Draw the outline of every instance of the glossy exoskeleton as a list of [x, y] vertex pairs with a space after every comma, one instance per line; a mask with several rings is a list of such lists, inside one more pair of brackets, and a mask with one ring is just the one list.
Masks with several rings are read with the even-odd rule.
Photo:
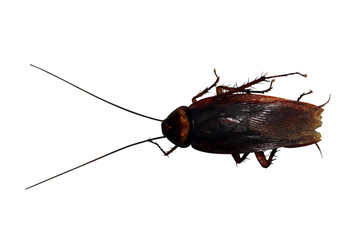
[[[299, 101], [303, 96], [312, 92], [304, 93], [295, 101], [271, 96], [259, 95], [271, 90], [274, 79], [291, 75], [300, 75], [306, 77], [306, 75], [297, 72], [272, 76], [262, 76], [239, 87], [216, 86], [220, 80], [214, 69], [216, 80], [212, 85], [193, 97], [190, 107], [182, 106], [173, 111], [166, 119], [162, 120], [144, 115], [130, 110], [113, 103], [85, 90], [66, 80], [39, 67], [31, 65], [102, 101], [133, 114], [161, 122], [163, 136], [152, 138], [127, 145], [42, 181], [28, 187], [26, 189], [31, 188], [115, 153], [127, 148], [147, 142], [155, 143], [166, 156], [179, 147], [185, 148], [191, 145], [194, 149], [208, 153], [231, 154], [237, 164], [245, 160], [249, 153], [254, 152], [261, 165], [266, 168], [271, 165], [278, 147], [299, 147], [314, 144], [320, 149], [317, 144], [321, 139], [321, 135], [316, 130], [321, 124], [322, 107], [328, 102], [319, 106]], [[154, 141], [166, 137], [175, 145], [170, 151], [166, 152]], [[268, 81], [272, 79], [269, 89], [259, 91], [253, 90], [251, 87], [259, 83]], [[217, 96], [196, 100], [215, 87]], [[265, 150], [272, 150], [267, 160], [264, 154]]]
[[[307, 77], [299, 72], [273, 76], [263, 76], [240, 87], [233, 88], [222, 86], [216, 87], [217, 96], [196, 100], [218, 84], [219, 78], [214, 70], [217, 79], [213, 85], [203, 91], [193, 98], [193, 103], [188, 107], [182, 106], [173, 111], [162, 123], [162, 133], [176, 146], [168, 152], [163, 152], [167, 155], [177, 147], [185, 148], [191, 145], [194, 149], [208, 153], [231, 154], [237, 164], [245, 160], [249, 153], [254, 152], [262, 167], [267, 168], [271, 163], [278, 148], [283, 147], [298, 147], [315, 144], [321, 140], [321, 134], [314, 130], [321, 126], [321, 118], [322, 108], [325, 104], [319, 106], [299, 101], [301, 97], [312, 92], [304, 93], [296, 101], [252, 93], [263, 93], [271, 90], [271, 86], [268, 90], [258, 91], [251, 90], [250, 86], [272, 79], [297, 74]], [[272, 150], [267, 161], [264, 154], [265, 150]]]

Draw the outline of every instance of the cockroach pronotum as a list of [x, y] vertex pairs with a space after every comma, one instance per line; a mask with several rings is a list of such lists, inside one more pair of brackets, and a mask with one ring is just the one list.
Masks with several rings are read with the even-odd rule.
[[[278, 148], [283, 147], [289, 148], [305, 146], [315, 144], [321, 153], [318, 143], [321, 139], [320, 133], [315, 130], [322, 125], [321, 116], [323, 108], [329, 101], [319, 106], [299, 101], [304, 96], [313, 92], [302, 93], [296, 101], [271, 96], [261, 95], [271, 90], [275, 78], [297, 75], [307, 77], [307, 75], [297, 72], [271, 76], [264, 75], [239, 87], [217, 86], [220, 79], [214, 68], [216, 79], [213, 84], [192, 98], [192, 104], [188, 106], [182, 106], [176, 109], [164, 120], [151, 117], [126, 109], [93, 94], [71, 83], [60, 77], [34, 65], [29, 65], [47, 73], [96, 98], [121, 109], [146, 118], [161, 122], [163, 136], [148, 139], [131, 144], [113, 151], [47, 179], [26, 188], [28, 189], [60, 176], [129, 147], [148, 142], [155, 144], [166, 156], [173, 152], [178, 147], [185, 148], [191, 145], [194, 149], [208, 153], [231, 154], [237, 165], [245, 160], [250, 153], [254, 153], [261, 166], [265, 168], [269, 167], [273, 160]], [[158, 143], [154, 141], [162, 138], [166, 138], [175, 145], [170, 151], [164, 151]], [[269, 88], [264, 90], [252, 90], [253, 86], [263, 82], [270, 82]], [[216, 95], [198, 100], [212, 88], [216, 88]], [[264, 151], [271, 150], [269, 157], [266, 159]]]

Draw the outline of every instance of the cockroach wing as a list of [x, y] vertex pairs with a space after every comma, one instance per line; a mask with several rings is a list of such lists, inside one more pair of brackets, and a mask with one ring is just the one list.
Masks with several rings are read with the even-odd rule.
[[314, 130], [321, 126], [321, 115], [322, 109], [314, 105], [280, 98], [261, 95], [237, 94], [228, 96], [217, 96], [203, 99], [193, 104], [189, 107], [191, 111], [193, 120], [193, 137], [192, 146], [197, 150], [214, 153], [237, 153], [254, 152], [283, 147], [295, 147], [309, 145], [320, 141], [322, 135]]
[[[320, 141], [321, 137], [320, 133], [316, 132], [315, 129], [321, 126], [321, 113], [323, 110], [314, 105], [306, 103], [287, 100], [279, 100], [279, 101], [266, 104], [260, 104], [255, 107], [254, 108], [250, 118], [248, 128], [262, 135], [275, 140], [286, 140], [290, 142], [295, 141], [298, 146], [308, 145]], [[291, 145], [284, 143], [284, 146], [292, 146]]]

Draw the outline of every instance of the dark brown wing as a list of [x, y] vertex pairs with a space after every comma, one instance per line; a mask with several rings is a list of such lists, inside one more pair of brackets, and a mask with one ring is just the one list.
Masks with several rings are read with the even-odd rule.
[[285, 100], [274, 102], [267, 104], [261, 104], [255, 107], [254, 111], [250, 118], [248, 128], [264, 136], [274, 139], [282, 139], [290, 141], [296, 141], [296, 144], [305, 145], [320, 141], [321, 135], [314, 130], [321, 126], [321, 115], [322, 109], [307, 103]]
[[192, 146], [196, 149], [202, 151], [216, 153], [234, 153], [253, 152], [282, 147], [292, 147], [308, 145], [320, 141], [321, 135], [314, 130], [321, 126], [321, 115], [322, 109], [316, 106], [311, 104], [262, 95], [257, 95], [235, 94], [237, 95], [215, 97], [207, 98], [193, 104], [189, 107], [193, 116], [193, 139]]

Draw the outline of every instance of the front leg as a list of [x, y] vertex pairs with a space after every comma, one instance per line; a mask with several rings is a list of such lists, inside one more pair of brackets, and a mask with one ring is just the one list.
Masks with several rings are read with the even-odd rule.
[[154, 144], [163, 152], [165, 156], [167, 156], [173, 152], [178, 146], [175, 145], [175, 146], [168, 151], [163, 150], [159, 144], [151, 140], [147, 140], [150, 142]]

